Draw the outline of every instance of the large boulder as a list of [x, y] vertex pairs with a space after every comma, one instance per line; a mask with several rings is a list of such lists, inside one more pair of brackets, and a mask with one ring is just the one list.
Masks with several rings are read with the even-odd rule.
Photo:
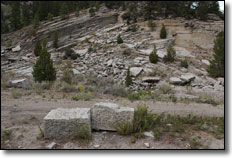
[[21, 48], [19, 44], [18, 47], [17, 45], [14, 49], [13, 47], [12, 50], [13, 52], [17, 52], [21, 50]]
[[209, 66], [210, 64], [211, 63], [207, 60], [203, 59], [201, 60], [202, 62], [203, 63]]
[[44, 117], [44, 137], [46, 138], [50, 138], [61, 139], [70, 137], [75, 135], [75, 131], [80, 129], [81, 128], [85, 128], [80, 130], [86, 130], [86, 133], [87, 131], [90, 136], [91, 134], [91, 125], [90, 108], [73, 108], [69, 109], [59, 108], [58, 109], [52, 110]]
[[175, 77], [171, 77], [169, 80], [170, 84], [179, 85], [183, 84], [182, 83], [182, 80], [179, 78]]
[[181, 77], [180, 77], [182, 81], [186, 82], [190, 82], [195, 79], [195, 76], [194, 75], [190, 73], [186, 73], [186, 74], [181, 75]]
[[157, 54], [159, 58], [163, 59], [164, 56], [167, 55], [167, 50], [163, 49], [159, 49], [158, 51], [157, 49]]
[[27, 86], [29, 82], [27, 78], [25, 78], [21, 79], [13, 80], [10, 82], [11, 86], [21, 88], [23, 88]]
[[173, 44], [174, 40], [173, 38], [170, 38], [168, 39], [155, 40], [153, 41], [149, 44], [156, 45], [157, 49], [162, 49], [169, 46], [169, 45]]
[[143, 68], [141, 67], [132, 67], [131, 69], [130, 67], [130, 72], [132, 76], [136, 77], [137, 76], [142, 72]]
[[92, 109], [91, 108], [92, 120], [92, 129], [101, 130], [117, 131], [115, 129], [116, 124], [121, 122], [123, 123], [128, 122], [132, 123], [134, 116], [134, 108], [126, 107], [121, 107], [118, 105], [113, 103], [101, 102], [100, 103], [96, 103]]

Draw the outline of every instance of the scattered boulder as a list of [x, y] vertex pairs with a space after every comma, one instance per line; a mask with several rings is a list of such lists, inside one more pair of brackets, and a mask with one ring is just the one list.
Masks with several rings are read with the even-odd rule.
[[125, 122], [132, 122], [134, 115], [134, 108], [126, 107], [121, 107], [117, 104], [105, 102], [99, 102], [101, 103], [96, 103], [92, 109], [91, 108], [92, 120], [92, 129], [101, 130], [117, 131], [115, 129], [115, 125], [120, 122], [124, 123]]
[[203, 59], [201, 60], [202, 62], [203, 63], [207, 65], [210, 65], [210, 62], [208, 60]]
[[132, 67], [131, 69], [130, 67], [130, 72], [132, 76], [136, 77], [137, 76], [142, 72], [143, 68], [139, 67]]
[[151, 131], [149, 132], [143, 132], [143, 133], [145, 136], [154, 138], [153, 132]]
[[179, 78], [175, 77], [171, 77], [169, 80], [170, 84], [179, 85], [183, 84], [182, 83], [182, 80]]
[[152, 83], [157, 83], [161, 80], [160, 79], [159, 77], [143, 77], [142, 80], [143, 82]]
[[150, 148], [150, 144], [148, 143], [144, 143], [144, 145], [148, 148]]
[[51, 138], [60, 139], [69, 137], [75, 135], [75, 128], [79, 126], [83, 127], [90, 135], [91, 133], [91, 127], [90, 112], [90, 108], [73, 108], [69, 109], [59, 108], [58, 109], [52, 110], [44, 117], [44, 137], [47, 138]]
[[21, 50], [21, 49], [20, 45], [18, 45], [14, 48], [12, 48], [13, 53], [14, 52], [17, 52]]
[[167, 55], [167, 51], [164, 49], [159, 49], [158, 51], [157, 49], [157, 54], [159, 58], [163, 59], [164, 56]]
[[50, 149], [55, 149], [56, 145], [56, 143], [54, 142], [51, 143], [45, 148]]
[[21, 88], [27, 87], [25, 86], [28, 85], [29, 82], [27, 78], [22, 78], [24, 79], [20, 79], [14, 80], [10, 82], [11, 86]]
[[72, 69], [73, 73], [73, 75], [77, 75], [81, 74], [80, 71], [76, 69]]
[[190, 73], [185, 73], [187, 74], [181, 75], [180, 79], [184, 81], [185, 82], [189, 82], [195, 79], [195, 76], [194, 75]]

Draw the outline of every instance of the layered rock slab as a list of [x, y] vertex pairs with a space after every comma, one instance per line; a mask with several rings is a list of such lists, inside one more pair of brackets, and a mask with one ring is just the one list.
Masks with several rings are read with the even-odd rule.
[[84, 127], [89, 134], [90, 136], [91, 134], [91, 123], [90, 108], [73, 108], [69, 109], [59, 108], [58, 109], [52, 110], [44, 117], [44, 137], [47, 138], [54, 138], [56, 139], [67, 138], [75, 135], [75, 131], [77, 127]]
[[134, 117], [134, 108], [126, 107], [121, 107], [121, 106], [117, 104], [104, 102], [99, 102], [101, 103], [96, 103], [92, 109], [91, 108], [92, 122], [92, 129], [101, 130], [117, 131], [115, 130], [115, 126], [117, 123], [124, 122], [132, 122]]

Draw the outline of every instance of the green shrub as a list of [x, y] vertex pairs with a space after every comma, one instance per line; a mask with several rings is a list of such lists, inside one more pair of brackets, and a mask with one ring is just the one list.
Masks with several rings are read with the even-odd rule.
[[54, 67], [53, 66], [53, 62], [50, 58], [50, 54], [45, 47], [41, 51], [39, 58], [33, 68], [33, 72], [32, 73], [35, 80], [36, 81], [40, 82], [45, 81], [52, 81], [56, 80], [56, 71]]
[[181, 62], [181, 67], [188, 68], [188, 63], [186, 59], [182, 61]]
[[150, 62], [153, 63], [157, 63], [158, 61], [158, 56], [156, 52], [156, 46], [154, 46], [154, 50], [150, 53], [149, 58]]
[[48, 19], [50, 22], [53, 18], [53, 14], [49, 13], [48, 14], [47, 20]]
[[12, 93], [13, 98], [16, 99], [20, 98], [22, 95], [20, 92], [13, 90]]
[[89, 126], [88, 128], [86, 124], [80, 124], [76, 126], [74, 130], [74, 137], [78, 139], [83, 139], [88, 142], [89, 142], [89, 141], [91, 138], [91, 133], [89, 131]]
[[34, 47], [34, 52], [35, 56], [39, 56], [42, 49], [42, 48], [39, 38], [36, 42], [35, 49]]
[[131, 54], [131, 50], [128, 48], [127, 48], [123, 50], [123, 55], [130, 55]]
[[12, 41], [11, 41], [7, 42], [6, 48], [7, 47], [8, 48], [12, 46]]
[[137, 30], [137, 26], [138, 25], [135, 24], [131, 25], [130, 29], [132, 32], [136, 32]]
[[95, 16], [95, 10], [92, 8], [90, 8], [89, 13], [90, 13], [90, 17], [91, 17]]
[[155, 22], [154, 24], [152, 20], [148, 20], [148, 24], [147, 24], [151, 31], [154, 31], [155, 27]]
[[225, 67], [225, 56], [224, 52], [225, 54], [224, 33], [223, 31], [219, 33], [218, 34], [215, 41], [214, 42], [214, 49], [213, 47], [214, 53], [214, 59], [210, 61], [210, 65], [207, 70], [210, 75], [211, 76], [216, 78], [217, 77], [224, 77], [225, 69], [224, 71]]
[[120, 35], [118, 35], [117, 38], [117, 43], [119, 44], [123, 43], [123, 41]]
[[76, 101], [81, 100], [88, 101], [92, 99], [93, 97], [92, 93], [90, 92], [85, 93], [87, 92], [82, 92], [80, 93], [79, 93], [75, 96], [72, 97], [72, 99]]
[[127, 72], [126, 79], [125, 83], [126, 87], [130, 87], [128, 86], [132, 84], [132, 81], [130, 73], [130, 67], [129, 67]]
[[176, 53], [175, 49], [171, 46], [169, 46], [167, 51], [167, 55], [164, 56], [163, 61], [166, 62], [173, 62], [175, 59]]
[[161, 39], [165, 39], [166, 37], [166, 30], [164, 25], [162, 23], [162, 27], [160, 31], [160, 37]]
[[117, 133], [123, 135], [127, 135], [132, 133], [133, 131], [133, 124], [132, 123], [127, 121], [128, 122], [119, 122], [114, 125], [114, 129], [115, 128]]
[[165, 82], [164, 84], [163, 82], [163, 84], [159, 86], [159, 90], [164, 94], [166, 94], [171, 93], [172, 89], [169, 84]]
[[38, 127], [40, 131], [40, 133], [37, 137], [36, 136], [37, 140], [42, 140], [40, 139], [44, 138], [44, 132], [41, 128], [39, 124]]

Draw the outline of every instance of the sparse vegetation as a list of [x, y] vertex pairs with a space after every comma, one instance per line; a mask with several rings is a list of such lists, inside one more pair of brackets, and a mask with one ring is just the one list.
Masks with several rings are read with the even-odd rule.
[[150, 62], [153, 63], [157, 63], [158, 61], [158, 56], [156, 52], [158, 51], [156, 51], [156, 47], [154, 44], [154, 50], [150, 53], [149, 58]]
[[155, 22], [154, 24], [152, 20], [148, 20], [148, 23], [147, 24], [151, 31], [154, 31], [155, 29]]
[[86, 124], [80, 124], [76, 126], [74, 130], [74, 137], [78, 139], [84, 140], [88, 143], [91, 139], [91, 134], [89, 132], [88, 128]]
[[15, 99], [19, 99], [22, 95], [23, 94], [18, 91], [14, 90], [12, 92], [12, 97]]
[[8, 140], [10, 140], [12, 134], [12, 130], [2, 130], [1, 128], [1, 147], [4, 148], [5, 146], [5, 142]]
[[180, 66], [186, 68], [188, 68], [188, 64], [187, 59], [183, 60], [182, 59]]
[[34, 47], [34, 52], [35, 56], [39, 56], [41, 52], [42, 48], [39, 38], [36, 42], [35, 49]]
[[76, 101], [81, 100], [88, 101], [92, 99], [93, 97], [92, 93], [90, 92], [83, 92], [79, 93], [71, 98]]
[[44, 138], [44, 132], [40, 126], [39, 124], [38, 127], [40, 132], [38, 136], [36, 137], [38, 141], [39, 140], [40, 140]]
[[164, 83], [163, 84], [159, 86], [159, 90], [164, 94], [166, 94], [171, 93], [172, 89], [169, 84], [169, 83], [166, 82]]
[[90, 13], [90, 17], [91, 17], [95, 16], [95, 10], [92, 8], [90, 8], [89, 13]]
[[130, 73], [130, 67], [129, 67], [127, 72], [126, 79], [125, 83], [126, 87], [130, 87], [128, 86], [132, 84], [132, 79]]

